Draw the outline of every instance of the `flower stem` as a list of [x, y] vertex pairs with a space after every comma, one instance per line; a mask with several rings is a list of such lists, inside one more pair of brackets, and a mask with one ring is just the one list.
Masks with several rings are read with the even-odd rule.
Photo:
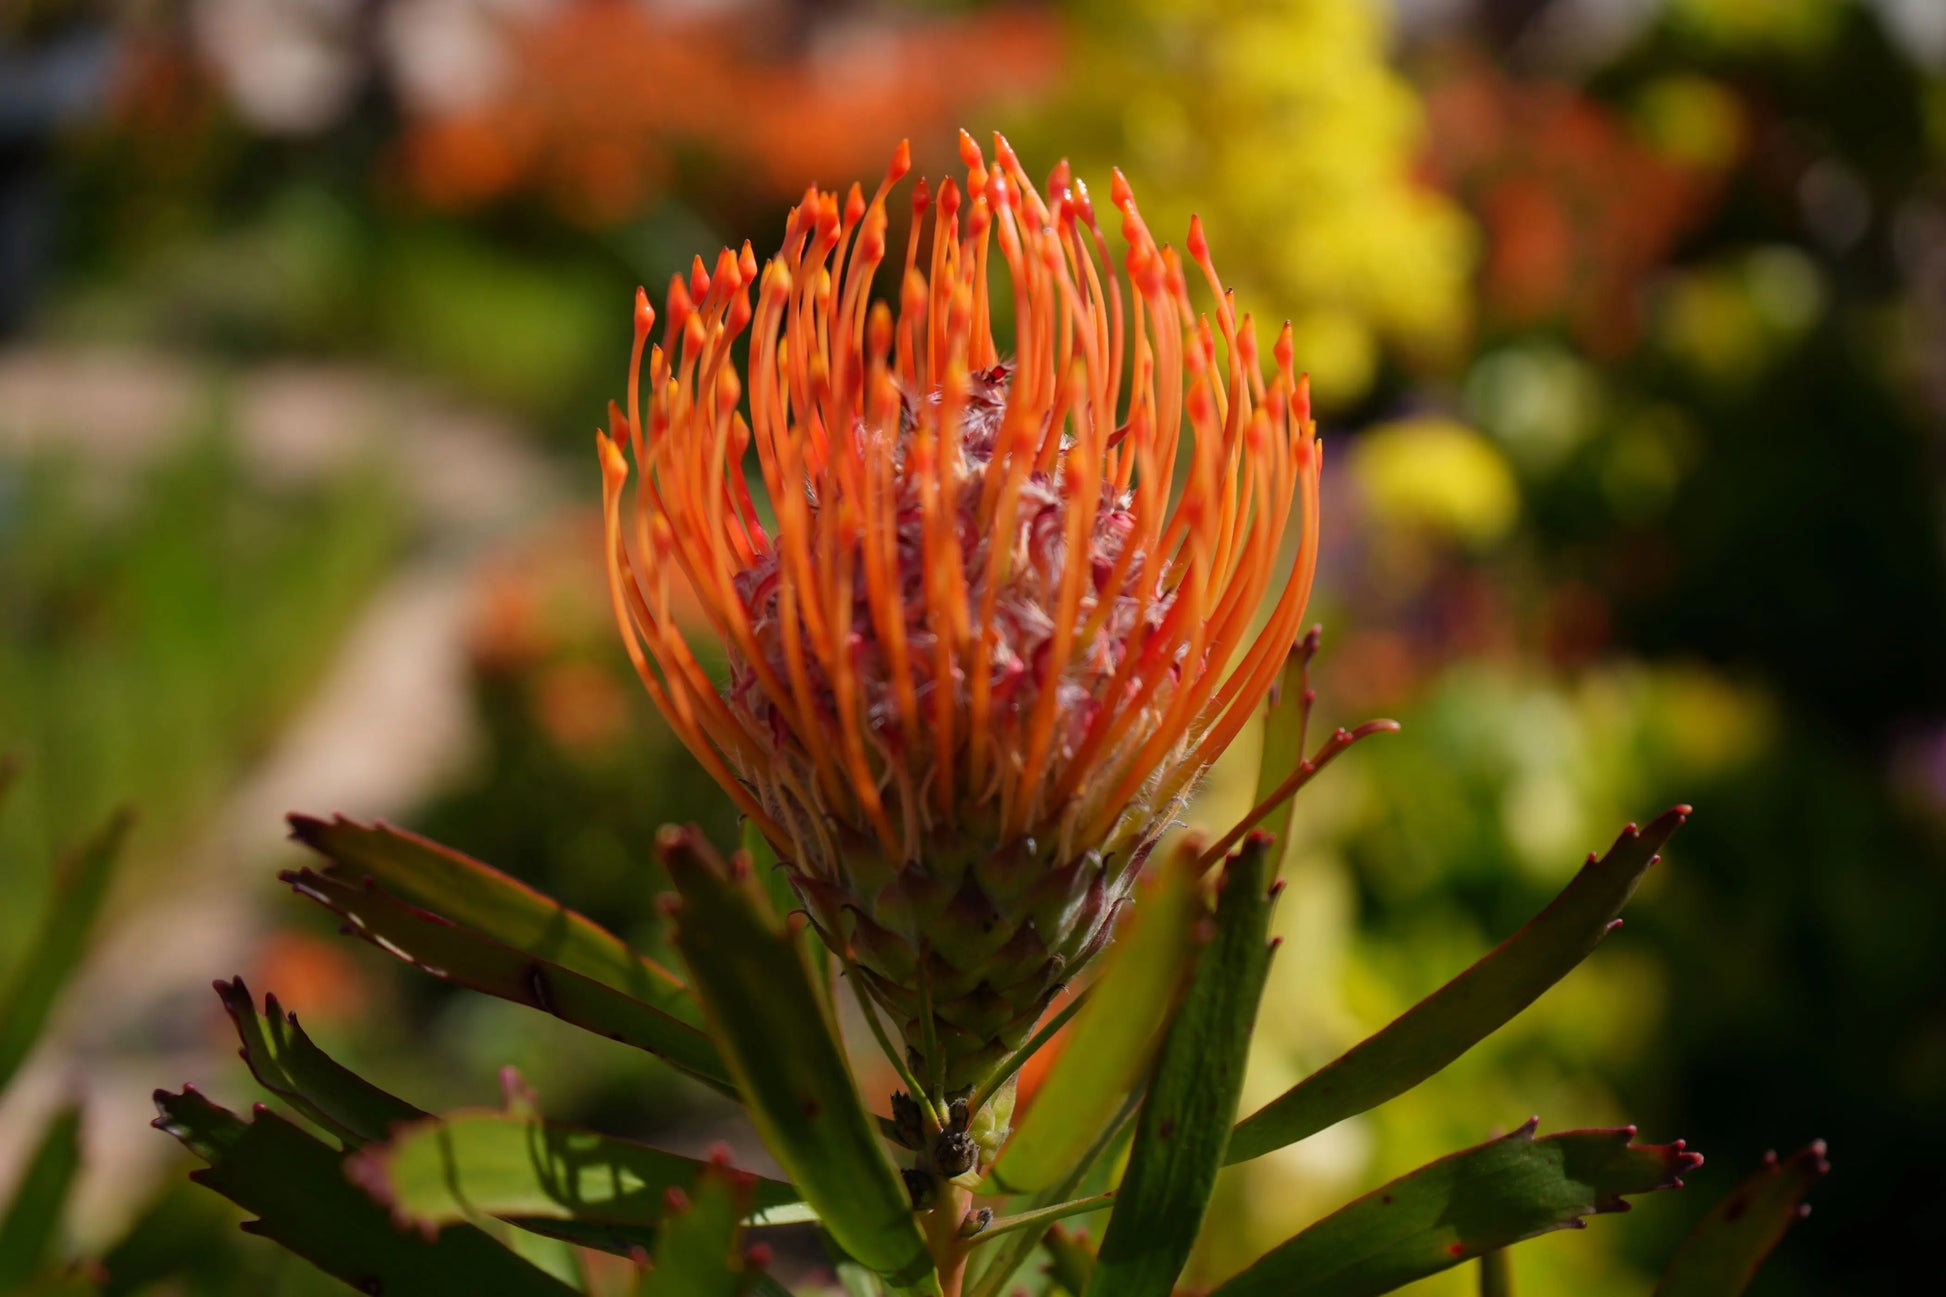
[[940, 1280], [943, 1297], [962, 1297], [967, 1258], [967, 1240], [961, 1239], [959, 1231], [972, 1203], [972, 1191], [949, 1182], [944, 1185], [945, 1191], [938, 1204], [930, 1213], [926, 1228], [927, 1239]]

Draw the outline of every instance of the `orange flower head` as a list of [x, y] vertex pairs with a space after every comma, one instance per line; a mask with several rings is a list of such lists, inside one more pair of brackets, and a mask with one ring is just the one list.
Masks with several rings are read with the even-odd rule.
[[[1294, 645], [1316, 564], [1320, 451], [1285, 326], [1266, 377], [1253, 324], [1223, 289], [1199, 224], [1191, 222], [1186, 253], [1213, 295], [1213, 319], [1192, 310], [1182, 256], [1152, 238], [1120, 173], [1111, 187], [1125, 249], [1118, 271], [1086, 187], [1061, 163], [1038, 189], [999, 136], [992, 161], [962, 132], [965, 183], [916, 184], [896, 310], [869, 291], [888, 254], [888, 196], [910, 167], [903, 143], [873, 197], [810, 190], [789, 216], [781, 250], [759, 269], [748, 243], [671, 282], [659, 346], [647, 293], [638, 293], [627, 406], [600, 435], [611, 590], [628, 651], [656, 706], [777, 850], [815, 926], [902, 1027], [910, 1058], [950, 1093], [970, 1087], [1028, 1033], [1050, 999], [1102, 944], [1137, 869], [1199, 776], [1254, 714]], [[676, 615], [692, 593], [728, 659], [727, 684], [714, 681]], [[1012, 301], [1013, 351], [998, 346], [990, 283], [1004, 277]], [[737, 366], [732, 343], [748, 332], [748, 367]]]

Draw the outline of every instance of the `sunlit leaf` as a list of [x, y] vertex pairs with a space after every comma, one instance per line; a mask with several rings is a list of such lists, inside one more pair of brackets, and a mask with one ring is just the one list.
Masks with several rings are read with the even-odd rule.
[[1809, 1210], [1801, 1201], [1828, 1170], [1823, 1141], [1817, 1141], [1781, 1162], [1772, 1156], [1691, 1230], [1654, 1290], [1655, 1297], [1732, 1297], [1744, 1291], [1766, 1258], [1794, 1222]]
[[1199, 893], [1194, 844], [1185, 844], [1139, 888], [1131, 915], [1103, 958], [1103, 969], [1086, 1005], [1076, 1017], [1065, 1044], [981, 1189], [1006, 1193], [1039, 1191], [1059, 1182], [1080, 1155], [1101, 1134], [1148, 1067], [1173, 1010], [1196, 947], [1195, 927], [1206, 915]]
[[279, 875], [296, 890], [348, 919], [351, 931], [435, 977], [541, 1010], [590, 1032], [654, 1053], [682, 1070], [729, 1094], [734, 1090], [713, 1044], [701, 1030], [613, 987], [494, 940], [481, 933], [400, 900], [368, 880], [360, 884], [306, 869]]
[[1199, 952], [1189, 987], [1166, 1035], [1139, 1117], [1130, 1156], [1086, 1294], [1090, 1297], [1167, 1297], [1189, 1255], [1221, 1167], [1240, 1096], [1253, 1025], [1270, 965], [1269, 923], [1276, 892], [1269, 884], [1269, 836], [1257, 832], [1227, 861], [1216, 908], [1216, 938]]
[[1586, 958], [1619, 923], [1617, 917], [1661, 847], [1688, 816], [1688, 806], [1670, 809], [1643, 830], [1628, 825], [1605, 856], [1587, 862], [1557, 898], [1498, 948], [1374, 1035], [1284, 1093], [1238, 1125], [1230, 1140], [1227, 1163], [1241, 1162], [1287, 1146], [1398, 1096], [1430, 1077], [1517, 1015]]
[[[673, 1154], [642, 1144], [550, 1122], [528, 1113], [468, 1108], [394, 1129], [387, 1141], [366, 1146], [347, 1161], [347, 1173], [401, 1222], [428, 1229], [485, 1216], [576, 1222], [586, 1235], [612, 1235], [619, 1250], [648, 1241], [667, 1211], [669, 1190], [689, 1191], [714, 1163]], [[756, 1210], [798, 1201], [792, 1186], [752, 1176], [748, 1194]]]
[[540, 1271], [474, 1227], [456, 1224], [435, 1235], [401, 1229], [345, 1175], [342, 1155], [275, 1114], [260, 1108], [248, 1123], [187, 1088], [180, 1095], [161, 1090], [154, 1095], [161, 1115], [155, 1123], [210, 1164], [191, 1177], [257, 1217], [243, 1225], [244, 1231], [268, 1238], [360, 1291], [431, 1297], [568, 1297], [575, 1289]]
[[1386, 1292], [1512, 1243], [1557, 1229], [1581, 1226], [1588, 1215], [1627, 1209], [1626, 1196], [1681, 1186], [1680, 1175], [1702, 1161], [1679, 1141], [1670, 1145], [1635, 1145], [1634, 1128], [1570, 1131], [1536, 1139], [1537, 1120], [1529, 1120], [1511, 1134], [1433, 1162], [1364, 1196], [1283, 1243], [1215, 1290], [1211, 1297], [1365, 1297]]
[[669, 829], [661, 840], [663, 859], [680, 896], [675, 913], [675, 940], [739, 1091], [769, 1149], [845, 1253], [899, 1285], [937, 1293], [937, 1280], [907, 1192], [878, 1139], [878, 1128], [860, 1101], [823, 999], [813, 985], [797, 935], [770, 918], [746, 856], [726, 865], [691, 831]]
[[261, 1015], [247, 986], [241, 978], [214, 983], [220, 999], [238, 1032], [242, 1056], [259, 1083], [291, 1105], [299, 1113], [352, 1145], [383, 1139], [393, 1125], [425, 1119], [427, 1113], [371, 1084], [328, 1056], [312, 1042], [299, 1025], [296, 1014], [282, 1012], [275, 996], [267, 995]]

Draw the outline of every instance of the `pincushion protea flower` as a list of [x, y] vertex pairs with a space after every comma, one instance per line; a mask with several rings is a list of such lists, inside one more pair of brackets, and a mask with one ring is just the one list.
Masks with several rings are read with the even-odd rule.
[[[748, 243], [670, 284], [661, 345], [649, 345], [657, 315], [639, 292], [627, 400], [600, 435], [610, 586], [629, 654], [656, 706], [777, 851], [817, 930], [901, 1027], [912, 1066], [935, 1098], [966, 1092], [1021, 1042], [1058, 990], [1099, 950], [1141, 864], [1201, 773], [1237, 735], [1275, 680], [1296, 638], [1316, 564], [1320, 451], [1285, 326], [1266, 378], [1254, 326], [1223, 289], [1199, 224], [1191, 222], [1186, 252], [1214, 296], [1213, 318], [1192, 311], [1182, 257], [1153, 238], [1119, 172], [1111, 189], [1126, 249], [1119, 274], [1086, 187], [1060, 163], [1042, 190], [998, 136], [994, 164], [962, 133], [965, 183], [916, 184], [896, 312], [870, 292], [888, 250], [888, 196], [911, 165], [903, 143], [872, 199], [811, 189], [789, 216], [781, 250], [759, 270]], [[719, 688], [678, 624], [686, 587], [728, 656], [728, 682]], [[1011, 287], [1013, 351], [996, 342], [989, 281], [998, 272]], [[738, 369], [732, 343], [748, 331], [748, 369]]]

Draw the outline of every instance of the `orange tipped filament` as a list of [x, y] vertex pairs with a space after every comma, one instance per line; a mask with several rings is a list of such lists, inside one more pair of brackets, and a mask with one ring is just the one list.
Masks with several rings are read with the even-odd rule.
[[[787, 858], [828, 873], [845, 869], [839, 840], [869, 839], [890, 860], [922, 859], [935, 833], [1006, 842], [1046, 834], [1066, 854], [1148, 842], [1255, 710], [1296, 639], [1316, 564], [1321, 453], [1285, 328], [1268, 378], [1259, 369], [1255, 328], [1224, 291], [1199, 224], [1189, 231], [1189, 259], [1213, 295], [1214, 319], [1193, 312], [1181, 256], [1154, 241], [1119, 173], [1111, 190], [1127, 252], [1115, 267], [1087, 191], [1061, 162], [1043, 190], [1031, 183], [1006, 140], [995, 136], [991, 161], [962, 133], [965, 182], [917, 183], [911, 234], [889, 255], [887, 196], [911, 166], [905, 144], [873, 196], [810, 190], [789, 217], [781, 250], [759, 269], [748, 245], [671, 282], [662, 344], [649, 345], [656, 314], [639, 295], [626, 407], [600, 436], [611, 591], [631, 659], [668, 723]], [[988, 255], [996, 243], [1015, 309], [1014, 353], [1004, 356], [992, 337]], [[714, 681], [675, 610], [697, 605], [728, 662], [727, 684]], [[897, 278], [897, 311], [869, 291], [888, 254]], [[731, 344], [749, 332], [748, 370], [737, 369]]]

